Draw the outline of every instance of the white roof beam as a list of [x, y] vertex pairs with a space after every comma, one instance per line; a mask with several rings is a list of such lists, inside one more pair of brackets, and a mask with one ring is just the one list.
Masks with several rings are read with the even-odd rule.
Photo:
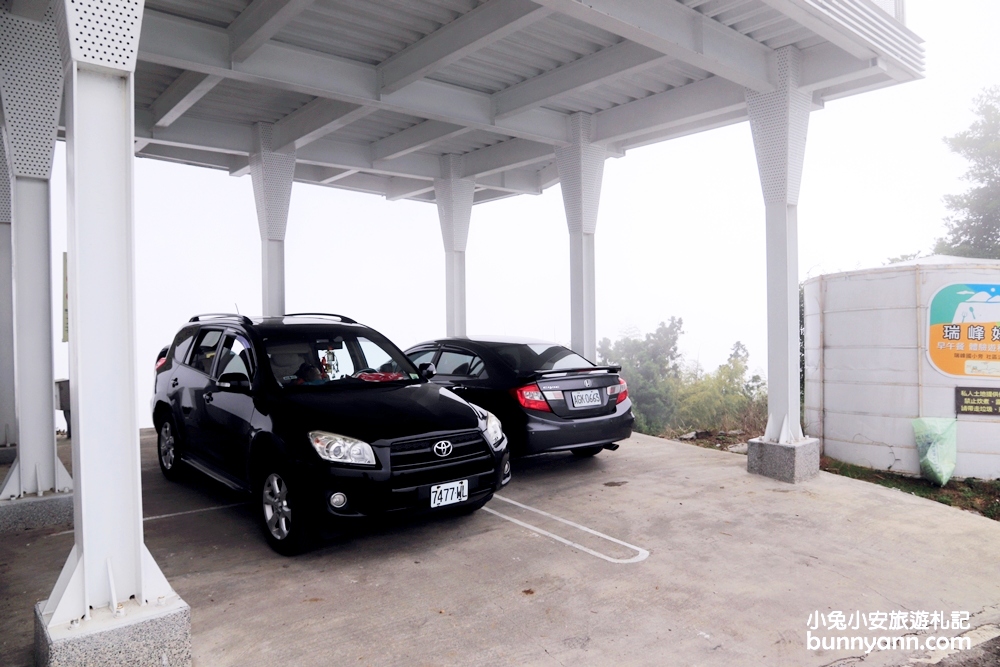
[[428, 120], [372, 143], [372, 161], [390, 160], [428, 147], [434, 143], [459, 136], [470, 131], [468, 127], [439, 121]]
[[499, 191], [491, 189], [484, 189], [474, 193], [473, 200], [473, 204], [479, 204], [498, 199], [500, 199], [512, 196], [510, 192]]
[[341, 179], [330, 185], [332, 187], [382, 195], [386, 194], [389, 178], [373, 174], [361, 173], [356, 173]]
[[829, 43], [824, 43], [803, 51], [800, 81], [800, 88], [811, 92], [826, 88], [867, 78], [882, 73], [887, 73], [886, 65], [880, 58], [873, 58], [860, 60]]
[[537, 0], [540, 4], [589, 24], [609, 31], [761, 93], [775, 90], [770, 64], [771, 49], [674, 0], [587, 0], [586, 4], [578, 0]]
[[234, 162], [238, 162], [240, 157], [224, 153], [168, 145], [150, 144], [141, 151], [138, 156], [194, 165], [231, 171], [235, 167]]
[[[326, 176], [321, 182], [323, 184], [330, 184], [347, 177], [359, 173], [359, 170], [355, 169], [343, 169], [330, 168], [331, 174]], [[336, 172], [338, 173], [331, 173]]]
[[424, 180], [401, 177], [392, 177], [389, 180], [385, 195], [386, 199], [392, 201], [414, 197], [425, 193], [434, 191], [434, 182], [431, 180]]
[[205, 74], [197, 72], [185, 71], [152, 103], [151, 108], [154, 124], [159, 127], [167, 127], [175, 121], [223, 80], [221, 76]]
[[155, 126], [152, 122], [152, 116], [147, 112], [136, 111], [134, 134], [136, 141], [144, 140], [147, 144], [158, 144], [245, 156], [249, 154], [252, 144], [251, 125], [223, 123], [190, 118], [182, 118], [165, 128]]
[[[234, 158], [227, 162], [232, 173], [240, 173], [252, 145], [251, 125], [227, 123], [183, 117], [166, 129], [153, 126], [148, 112], [136, 112], [135, 138], [148, 141], [150, 145], [141, 152], [149, 152], [153, 144], [225, 154]], [[439, 157], [414, 152], [392, 160], [372, 162], [369, 145], [335, 140], [329, 137], [311, 143], [296, 151], [297, 163], [347, 170], [430, 181], [441, 176]], [[500, 187], [503, 179], [490, 181], [486, 177], [555, 158], [551, 146], [521, 139], [514, 139], [464, 154], [464, 178], [473, 178]], [[510, 188], [531, 192], [537, 190], [534, 183], [524, 184], [517, 175], [504, 175]], [[329, 172], [326, 178], [334, 180], [346, 178], [351, 175]]]
[[707, 79], [628, 103], [594, 114], [592, 121], [592, 140], [596, 143], [607, 143], [667, 129], [673, 126], [710, 118], [732, 111], [746, 109], [745, 92], [743, 87], [720, 77], [712, 77]]
[[723, 112], [719, 114], [701, 118], [694, 121], [675, 124], [662, 128], [650, 133], [631, 137], [619, 145], [626, 149], [631, 149], [676, 138], [706, 131], [746, 121], [748, 117], [746, 108]]
[[225, 30], [147, 8], [144, 12], [138, 56], [140, 60], [219, 76], [244, 82], [372, 107], [460, 125], [489, 132], [535, 140], [555, 145], [565, 145], [568, 141], [565, 116], [558, 112], [536, 109], [502, 121], [494, 121], [490, 95], [428, 80], [418, 81], [394, 93], [380, 95], [376, 83], [376, 67], [274, 42], [267, 42], [243, 63], [233, 63], [229, 56], [229, 37]]
[[464, 177], [478, 179], [499, 172], [517, 168], [548, 160], [554, 159], [554, 150], [552, 146], [522, 139], [512, 139], [494, 145], [464, 154]]
[[541, 189], [539, 182], [538, 171], [516, 169], [476, 178], [476, 186], [517, 194], [541, 194]]
[[551, 14], [551, 10], [545, 9], [529, 0], [489, 0], [394, 55], [377, 67], [380, 88], [383, 93], [391, 93], [473, 53]]
[[567, 93], [584, 91], [597, 86], [610, 78], [635, 72], [674, 59], [645, 46], [627, 40], [594, 53], [492, 94], [495, 118], [502, 119], [543, 105]]
[[299, 109], [275, 122], [273, 130], [273, 144], [277, 151], [286, 150], [293, 148], [298, 149], [351, 123], [375, 112], [374, 108], [322, 98], [316, 98]]
[[254, 0], [230, 25], [228, 29], [230, 44], [230, 56], [233, 62], [241, 62], [245, 60], [283, 28], [288, 23], [295, 18], [304, 10], [313, 4], [314, 0]]

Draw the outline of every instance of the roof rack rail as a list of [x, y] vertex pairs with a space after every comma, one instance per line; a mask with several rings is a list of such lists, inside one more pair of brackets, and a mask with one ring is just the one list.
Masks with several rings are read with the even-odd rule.
[[238, 314], [228, 313], [207, 313], [196, 315], [190, 318], [189, 322], [198, 322], [208, 318], [219, 319], [239, 319], [243, 325], [252, 325], [253, 323], [249, 317]]
[[341, 322], [351, 324], [357, 324], [357, 322], [351, 318], [339, 314], [315, 312], [302, 312], [298, 313], [286, 313], [285, 317], [304, 316], [309, 316], [330, 317], [339, 319]]

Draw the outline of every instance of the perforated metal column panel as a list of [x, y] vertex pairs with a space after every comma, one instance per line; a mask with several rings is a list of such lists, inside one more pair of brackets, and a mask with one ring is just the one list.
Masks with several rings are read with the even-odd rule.
[[569, 118], [571, 144], [565, 147], [556, 148], [555, 153], [569, 232], [595, 234], [600, 197], [604, 163], [607, 155], [605, 147], [590, 144], [591, 128], [591, 115], [578, 113]]
[[591, 116], [579, 113], [569, 117], [570, 145], [555, 150], [557, 168], [559, 173], [565, 212], [570, 239], [570, 277], [571, 347], [579, 354], [592, 361], [596, 361], [596, 270], [594, 257], [596, 228], [606, 149], [591, 143]]
[[802, 440], [799, 392], [799, 330], [797, 240], [797, 205], [802, 174], [811, 100], [810, 94], [798, 89], [801, 53], [792, 46], [776, 50], [777, 89], [769, 94], [746, 90], [749, 117], [765, 204], [768, 326], [768, 419], [764, 440], [772, 443], [791, 444]]
[[765, 203], [780, 202], [797, 205], [803, 167], [809, 116], [811, 105], [811, 93], [798, 89], [802, 53], [796, 48], [789, 46], [777, 50], [775, 54], [778, 84], [775, 92], [761, 93], [746, 89], [748, 112]]
[[466, 336], [466, 308], [465, 257], [475, 190], [475, 181], [460, 177], [464, 170], [464, 159], [457, 155], [446, 155], [441, 158], [440, 169], [442, 177], [434, 181], [435, 195], [445, 253], [446, 279], [446, 332], [448, 336]]
[[273, 125], [269, 123], [256, 123], [253, 127], [253, 148], [250, 158], [250, 167], [259, 226], [262, 239], [280, 241], [284, 240], [295, 167], [295, 150], [279, 152], [273, 151], [272, 140]]
[[262, 245], [262, 298], [263, 314], [267, 316], [279, 316], [285, 313], [284, 262], [284, 243], [295, 165], [295, 148], [284, 151], [275, 151], [272, 144], [273, 126], [268, 123], [255, 123], [252, 130], [253, 144], [250, 159], [250, 168]]
[[0, 446], [18, 442], [15, 415], [14, 342], [13, 337], [13, 302], [11, 224], [11, 189], [10, 174], [2, 135], [0, 135]]
[[63, 66], [53, 7], [46, 10], [44, 22], [39, 22], [13, 15], [0, 8], [0, 98], [2, 99], [12, 176], [49, 179], [63, 87]]
[[3, 280], [12, 288], [13, 386], [0, 391], [14, 396], [19, 449], [16, 462], [0, 487], [0, 497], [7, 498], [71, 488], [73, 483], [56, 454], [53, 388], [53, 358], [51, 298], [51, 253], [48, 181], [51, 169], [63, 83], [63, 69], [53, 8], [47, 8], [39, 21], [9, 14], [5, 2], [0, 11], [0, 98], [3, 108], [6, 161], [4, 183], [10, 246], [9, 269], [13, 277]]

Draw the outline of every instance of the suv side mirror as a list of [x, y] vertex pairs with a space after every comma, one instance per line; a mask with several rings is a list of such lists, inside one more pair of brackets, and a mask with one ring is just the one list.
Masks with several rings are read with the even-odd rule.
[[436, 366], [432, 363], [421, 363], [418, 367], [419, 372], [422, 377], [426, 379], [432, 378], [436, 373]]
[[250, 391], [250, 380], [245, 374], [237, 372], [233, 373], [226, 373], [221, 376], [216, 383], [219, 390], [242, 393]]

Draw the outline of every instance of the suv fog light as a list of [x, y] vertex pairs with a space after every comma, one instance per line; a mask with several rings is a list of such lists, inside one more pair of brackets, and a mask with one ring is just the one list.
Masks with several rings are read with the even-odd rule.
[[507, 461], [504, 463], [503, 472], [503, 476], [507, 476], [511, 474], [511, 468], [510, 463], [511, 462]]
[[337, 508], [341, 508], [345, 506], [347, 502], [347, 498], [346, 495], [340, 492], [338, 492], [331, 495], [329, 501], [332, 507]]

